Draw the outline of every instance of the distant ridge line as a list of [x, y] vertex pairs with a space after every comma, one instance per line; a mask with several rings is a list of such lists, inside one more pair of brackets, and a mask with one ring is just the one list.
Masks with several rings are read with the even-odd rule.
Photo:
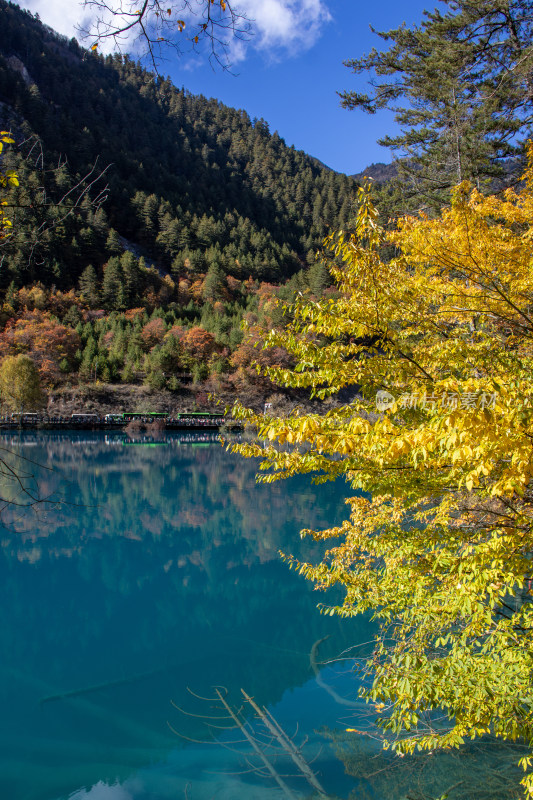
[[376, 183], [381, 184], [386, 183], [396, 178], [398, 174], [397, 165], [394, 163], [387, 164], [383, 162], [377, 162], [371, 164], [361, 172], [349, 176], [360, 182], [366, 177], [373, 179]]

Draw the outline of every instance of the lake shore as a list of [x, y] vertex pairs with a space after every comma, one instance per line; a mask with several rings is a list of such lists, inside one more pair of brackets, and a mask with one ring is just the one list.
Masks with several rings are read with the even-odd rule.
[[107, 414], [127, 412], [167, 412], [170, 416], [189, 411], [223, 411], [226, 407], [231, 408], [236, 400], [258, 412], [263, 412], [266, 403], [271, 403], [273, 413], [285, 414], [297, 407], [312, 413], [323, 413], [334, 401], [312, 401], [303, 393], [283, 394], [279, 392], [262, 391], [254, 387], [237, 396], [234, 391], [222, 390], [214, 392], [211, 386], [201, 385], [181, 388], [179, 392], [171, 392], [167, 390], [156, 390], [144, 385], [132, 384], [109, 384], [97, 382], [93, 384], [82, 384], [71, 387], [62, 387], [49, 391], [46, 412], [49, 416], [69, 416], [76, 413], [93, 413], [103, 417]]

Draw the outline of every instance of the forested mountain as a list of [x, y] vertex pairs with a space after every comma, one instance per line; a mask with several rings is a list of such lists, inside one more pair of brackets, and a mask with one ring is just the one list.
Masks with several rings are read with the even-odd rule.
[[385, 164], [387, 163], [377, 162], [370, 165], [361, 172], [357, 173], [352, 176], [356, 181], [360, 182], [365, 178], [369, 178], [379, 184], [384, 184], [389, 182], [398, 177], [398, 169], [396, 163]]
[[13, 168], [20, 180], [6, 195], [14, 232], [0, 244], [0, 288], [4, 297], [0, 321], [0, 358], [25, 353], [34, 360], [46, 385], [99, 378], [106, 381], [143, 382], [178, 391], [181, 379], [231, 375], [237, 383], [256, 380], [251, 364], [258, 352], [242, 340], [241, 322], [271, 324], [277, 313], [269, 300], [277, 294], [289, 299], [296, 289], [320, 294], [330, 279], [314, 255], [329, 227], [348, 222], [357, 182], [322, 165], [319, 161], [289, 146], [260, 119], [176, 87], [121, 55], [105, 57], [82, 49], [74, 39], [69, 41], [14, 4], [0, 0], [0, 130], [10, 131], [15, 142], [3, 148], [3, 169]]
[[[283, 281], [311, 262], [328, 225], [338, 225], [348, 218], [354, 180], [327, 169], [303, 153], [287, 146], [277, 133], [271, 134], [265, 120], [250, 120], [247, 113], [174, 87], [169, 80], [156, 77], [128, 58], [117, 55], [107, 58], [88, 52], [50, 30], [29, 13], [0, 0], [0, 99], [2, 103], [2, 127], [31, 142], [21, 149], [27, 153], [36, 135], [43, 144], [43, 163], [36, 161], [35, 147], [25, 167], [31, 170], [32, 164], [49, 170], [62, 158], [67, 161], [60, 173], [47, 176], [49, 198], [60, 197], [65, 187], [88, 173], [98, 158], [99, 168], [110, 165], [103, 182], [109, 185], [109, 195], [97, 219], [84, 219], [82, 211], [57, 231], [43, 253], [46, 257], [38, 270], [17, 238], [7, 254], [0, 277], [4, 286], [13, 278], [18, 282], [38, 277], [67, 289], [75, 285], [84, 268], [90, 263], [98, 270], [118, 251], [116, 237], [108, 235], [111, 228], [135, 243], [164, 270], [181, 277], [185, 268], [194, 275], [215, 266], [233, 277]], [[28, 184], [42, 184], [43, 176], [32, 176], [20, 187], [19, 196], [28, 191]], [[26, 211], [22, 217], [26, 226], [43, 221]]]

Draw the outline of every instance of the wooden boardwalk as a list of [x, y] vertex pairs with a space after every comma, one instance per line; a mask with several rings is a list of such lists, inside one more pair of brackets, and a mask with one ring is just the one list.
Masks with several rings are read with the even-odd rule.
[[[110, 431], [125, 430], [133, 421], [125, 419], [108, 419], [109, 415], [102, 417], [87, 414], [85, 418], [80, 418], [81, 415], [67, 416], [52, 416], [31, 414], [11, 417], [0, 417], [0, 430], [99, 430]], [[222, 418], [203, 419], [185, 418], [180, 419], [171, 417], [154, 420], [148, 416], [135, 419], [135, 426], [147, 432], [154, 431], [187, 431], [191, 432], [218, 431], [223, 428], [231, 430], [241, 430], [241, 426], [235, 420]]]

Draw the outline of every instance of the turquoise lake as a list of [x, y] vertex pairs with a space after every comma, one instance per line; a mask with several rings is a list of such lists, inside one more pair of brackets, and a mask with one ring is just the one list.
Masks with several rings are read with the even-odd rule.
[[[318, 795], [284, 746], [266, 730], [242, 695], [243, 690], [271, 714], [310, 765], [327, 797], [427, 798], [444, 793], [452, 776], [464, 775], [450, 797], [516, 797], [516, 771], [508, 751], [490, 744], [466, 748], [462, 753], [402, 762], [381, 753], [376, 741], [344, 732], [347, 727], [363, 728], [369, 721], [369, 709], [358, 700], [354, 659], [367, 653], [373, 627], [365, 619], [343, 620], [321, 614], [316, 604], [336, 600], [319, 592], [280, 560], [279, 550], [306, 559], [320, 560], [321, 546], [298, 535], [302, 526], [326, 527], [345, 518], [346, 484], [314, 486], [304, 477], [270, 485], [255, 485], [255, 464], [228, 453], [209, 437], [167, 436], [158, 441], [88, 432], [1, 434], [4, 462], [25, 475], [22, 486], [46, 502], [27, 508], [28, 496], [4, 468], [2, 498], [18, 502], [2, 511], [0, 575], [2, 655], [0, 689], [0, 798], [9, 800], [268, 800], [281, 797], [307, 798]], [[224, 730], [232, 721], [215, 688], [235, 714], [244, 703], [239, 719], [258, 747], [259, 753], [238, 729]], [[264, 758], [282, 781], [277, 783]]]

